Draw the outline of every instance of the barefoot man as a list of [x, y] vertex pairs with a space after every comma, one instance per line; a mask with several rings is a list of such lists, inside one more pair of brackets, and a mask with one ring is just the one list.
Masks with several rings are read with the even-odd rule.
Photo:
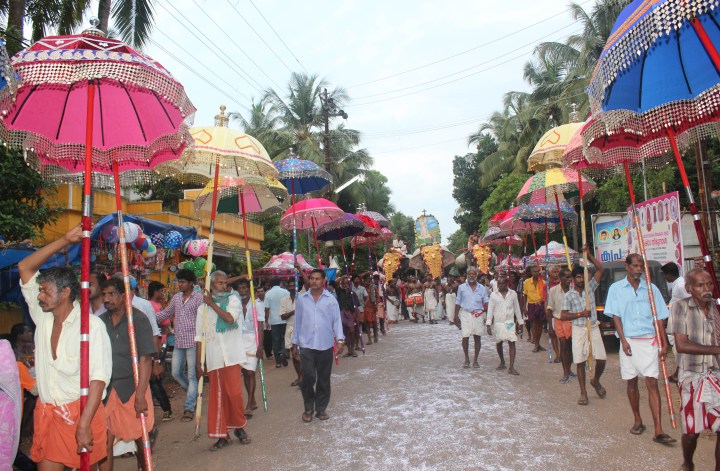
[[508, 373], [514, 375], [520, 374], [514, 368], [514, 364], [516, 353], [515, 343], [517, 340], [517, 330], [522, 331], [523, 320], [517, 295], [515, 291], [508, 289], [508, 278], [502, 274], [497, 280], [497, 291], [493, 291], [489, 298], [489, 302], [487, 318], [487, 331], [489, 335], [493, 335], [496, 341], [497, 351], [500, 359], [500, 363], [496, 370], [506, 369], [503, 353], [502, 342], [507, 340], [509, 347], [509, 368]]
[[545, 320], [545, 314], [544, 303], [546, 291], [545, 281], [540, 278], [540, 268], [536, 265], [531, 266], [531, 277], [525, 280], [523, 284], [523, 289], [526, 300], [526, 312], [528, 323], [531, 327], [531, 338], [535, 346], [532, 352], [546, 351], [540, 344], [540, 340], [542, 333]]
[[459, 286], [456, 300], [455, 313], [455, 324], [462, 332], [462, 346], [465, 357], [463, 368], [470, 368], [469, 351], [469, 337], [472, 336], [474, 340], [474, 356], [473, 367], [479, 369], [478, 358], [481, 347], [481, 336], [486, 332], [485, 323], [485, 313], [489, 299], [485, 288], [477, 282], [478, 272], [477, 268], [473, 267], [468, 267], [466, 275], [467, 277], [466, 282]]
[[558, 356], [561, 360], [564, 375], [560, 378], [560, 382], [564, 384], [568, 383], [571, 378], [575, 377], [571, 370], [572, 354], [571, 342], [572, 338], [572, 321], [561, 319], [562, 307], [565, 295], [569, 290], [572, 279], [571, 270], [566, 267], [562, 267], [559, 271], [559, 284], [551, 288], [549, 291], [547, 310], [552, 319], [553, 329], [559, 341], [559, 352]]
[[[579, 266], [574, 267], [571, 273], [574, 285], [564, 296], [561, 315], [562, 320], [572, 320], [572, 343], [573, 361], [577, 368], [577, 376], [580, 388], [580, 394], [579, 405], [588, 405], [585, 376], [585, 366], [589, 356], [589, 347], [592, 346], [592, 354], [595, 361], [595, 370], [594, 377], [590, 382], [600, 399], [606, 397], [606, 391], [600, 383], [601, 376], [604, 371], [606, 362], [606, 354], [599, 328], [594, 294], [599, 285], [604, 270], [603, 266], [589, 251], [587, 246], [584, 247], [588, 260], [596, 266], [596, 271], [588, 286], [589, 302], [586, 296], [584, 277], [584, 269]], [[591, 327], [590, 332], [591, 342], [588, 338], [587, 321], [589, 317]], [[590, 309], [585, 309], [588, 304]]]
[[720, 323], [720, 315], [713, 299], [713, 284], [711, 276], [702, 269], [694, 269], [687, 272], [685, 287], [691, 296], [672, 303], [668, 326], [668, 334], [674, 334], [679, 368], [679, 385], [681, 397], [681, 406], [680, 413], [683, 433], [681, 439], [684, 460], [681, 470], [694, 471], [693, 457], [700, 433], [705, 429], [712, 430], [716, 435], [715, 459], [717, 469], [720, 463], [720, 407], [706, 403], [702, 394], [698, 398], [698, 391], [701, 385], [710, 389], [710, 377], [717, 381], [717, 372], [720, 368], [718, 358], [720, 347], [712, 338], [718, 334], [715, 330]]

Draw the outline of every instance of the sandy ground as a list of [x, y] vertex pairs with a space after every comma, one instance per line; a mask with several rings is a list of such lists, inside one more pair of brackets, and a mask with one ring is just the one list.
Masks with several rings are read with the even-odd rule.
[[[299, 389], [288, 386], [295, 376], [292, 367], [276, 369], [270, 361], [266, 373], [270, 412], [257, 411], [246, 429], [253, 439], [252, 445], [233, 444], [217, 452], [207, 451], [212, 442], [205, 436], [193, 441], [194, 424], [180, 422], [179, 418], [162, 424], [154, 453], [157, 470], [225, 469], [302, 470], [563, 470], [678, 469], [682, 461], [680, 445], [664, 446], [652, 442], [653, 431], [645, 387], [641, 380], [641, 412], [648, 429], [641, 437], [627, 433], [633, 422], [618, 364], [617, 344], [609, 339], [607, 368], [602, 381], [609, 394], [602, 400], [590, 389], [590, 405], [583, 407], [575, 404], [580, 394], [576, 380], [561, 385], [561, 365], [548, 363], [546, 352], [533, 354], [529, 342], [519, 340], [516, 366], [521, 376], [511, 376], [505, 371], [496, 371], [497, 355], [491, 338], [484, 336], [479, 369], [463, 369], [459, 331], [445, 322], [437, 325], [401, 323], [358, 358], [341, 359], [340, 365], [333, 367], [330, 421], [301, 422], [302, 404]], [[712, 469], [714, 437], [703, 434], [696, 455], [697, 470]], [[116, 460], [116, 470], [133, 470], [134, 459]], [[672, 430], [666, 412], [662, 420], [667, 433], [679, 440], [681, 430]], [[173, 402], [176, 413], [181, 412], [183, 391], [179, 389]], [[673, 395], [677, 405], [680, 397], [673, 385]], [[208, 430], [203, 419], [202, 433]]]

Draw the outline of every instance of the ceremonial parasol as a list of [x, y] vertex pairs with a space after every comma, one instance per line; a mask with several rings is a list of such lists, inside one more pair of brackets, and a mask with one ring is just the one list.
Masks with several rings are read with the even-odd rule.
[[[263, 214], [281, 208], [288, 195], [286, 190], [277, 180], [270, 176], [263, 177], [250, 175], [241, 177], [224, 177], [216, 184], [215, 180], [209, 182], [195, 200], [194, 207], [197, 212], [210, 212], [212, 217], [213, 212], [236, 214], [242, 216], [243, 234], [245, 246], [246, 264], [250, 288], [251, 306], [254, 324], [256, 345], [260, 345], [258, 322], [252, 273], [252, 262], [250, 256], [247, 222], [249, 213], [259, 217]], [[263, 358], [258, 358], [264, 410], [268, 410]]]
[[530, 172], [537, 172], [546, 170], [550, 168], [559, 167], [563, 167], [563, 154], [572, 137], [585, 123], [572, 122], [570, 123], [554, 127], [545, 133], [536, 144], [528, 159], [527, 165]]
[[385, 241], [390, 241], [392, 240], [394, 236], [394, 232], [390, 229], [387, 227], [381, 227], [381, 238]]
[[[115, 180], [122, 268], [125, 283], [128, 329], [135, 384], [139, 381], [136, 342], [130, 295], [129, 271], [122, 218], [119, 174], [126, 171], [150, 170], [162, 162], [176, 158], [191, 140], [187, 130], [195, 110], [182, 87], [165, 68], [149, 57], [117, 40], [109, 38], [93, 27], [78, 35], [45, 37], [14, 56], [13, 64], [22, 78], [14, 103], [0, 114], [0, 131], [9, 142], [35, 154], [42, 167], [37, 170], [46, 173], [56, 170], [85, 173], [82, 225], [83, 230], [81, 284], [81, 410], [86, 403], [88, 387], [89, 283], [92, 171], [113, 175]], [[148, 470], [153, 469], [145, 416], [141, 415], [145, 463]], [[87, 453], [81, 453], [82, 469], [88, 469]]]
[[343, 240], [344, 238], [353, 236], [364, 232], [365, 225], [358, 217], [350, 213], [345, 213], [344, 217], [320, 226], [316, 231], [317, 239], [324, 241], [331, 241], [335, 240], [339, 241], [342, 252], [346, 274], [348, 271], [347, 260]]
[[329, 200], [322, 198], [314, 198], [312, 199], [302, 200], [291, 205], [285, 212], [280, 220], [280, 224], [281, 228], [287, 231], [306, 230], [312, 230], [316, 248], [319, 267], [322, 268], [322, 263], [315, 229], [320, 226], [336, 220], [344, 218], [345, 212]]
[[[705, 235], [679, 149], [701, 138], [716, 134], [716, 122], [720, 116], [718, 93], [720, 89], [720, 56], [717, 51], [720, 29], [718, 22], [720, 13], [715, 2], [697, 1], [657, 1], [633, 2], [621, 12], [596, 67], [588, 91], [592, 108], [596, 114], [596, 124], [582, 131], [589, 162], [598, 161], [603, 164], [623, 164], [631, 188], [629, 164], [647, 157], [659, 156], [672, 149], [687, 195], [706, 269], [713, 279], [715, 299], [720, 299], [720, 289], [709, 252]], [[672, 425], [676, 425], [664, 360], [662, 364]], [[650, 302], [658, 339], [660, 343], [654, 297], [650, 294]], [[644, 242], [637, 223], [640, 252], [644, 255]], [[651, 283], [649, 267], [645, 264], [647, 282]], [[631, 206], [634, 214], [634, 195], [631, 189]]]
[[388, 228], [390, 225], [390, 221], [384, 216], [378, 212], [365, 210], [360, 210], [357, 214], [365, 215], [371, 218], [377, 222], [381, 228]]
[[[269, 261], [261, 268], [255, 271], [258, 276], [268, 276], [287, 277], [292, 276], [296, 273], [295, 264], [295, 255], [289, 252], [284, 252], [278, 255], [273, 255]], [[308, 273], [314, 268], [306, 262], [302, 254], [297, 254], [297, 264], [299, 264], [303, 272]]]
[[[559, 243], [551, 240], [547, 245], [542, 246], [527, 258], [533, 261], [539, 260], [548, 264], [562, 264], [566, 262], [566, 252], [565, 254], [566, 247]], [[578, 260], [578, 253], [572, 249], [569, 249], [570, 256], [572, 260]]]
[[351, 270], [354, 270], [354, 264], [356, 249], [358, 244], [367, 244], [369, 266], [372, 267], [373, 263], [371, 253], [371, 246], [381, 235], [381, 226], [375, 219], [368, 215], [363, 210], [354, 214], [363, 222], [365, 228], [363, 232], [353, 238], [353, 253], [352, 266]]
[[[279, 173], [278, 177], [281, 183], [290, 191], [292, 208], [295, 208], [296, 195], [308, 195], [315, 192], [319, 192], [333, 182], [332, 176], [312, 161], [298, 159], [294, 153], [294, 149], [291, 148], [288, 158], [279, 161], [274, 163]], [[293, 239], [293, 253], [297, 255], [297, 228], [294, 224], [292, 229]], [[296, 292], [299, 291], [299, 282], [298, 275], [296, 272], [295, 277], [295, 284]]]
[[502, 221], [506, 218], [510, 210], [504, 210], [495, 214], [491, 217], [488, 220], [488, 226], [491, 227], [498, 227]]

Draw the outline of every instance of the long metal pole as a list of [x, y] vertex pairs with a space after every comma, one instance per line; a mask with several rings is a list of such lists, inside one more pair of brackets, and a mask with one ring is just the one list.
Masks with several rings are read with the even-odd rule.
[[[89, 392], [89, 334], [90, 288], [89, 280], [90, 268], [90, 249], [92, 226], [91, 202], [92, 196], [92, 166], [94, 97], [95, 85], [91, 80], [88, 84], [87, 97], [85, 157], [85, 169], [83, 195], [81, 257], [81, 291], [80, 295], [81, 313], [80, 370], [80, 414], [85, 408]], [[81, 471], [89, 471], [89, 452], [85, 448], [81, 452]]]
[[570, 257], [568, 244], [566, 234], [564, 223], [563, 219], [561, 215], [561, 211], [559, 203], [559, 199], [557, 194], [555, 191], [554, 196], [558, 213], [561, 230], [563, 239], [567, 263], [569, 268], [573, 267], [572, 266], [572, 262]]
[[[248, 235], [247, 230], [247, 221], [244, 198], [244, 188], [240, 188], [239, 194], [240, 198], [242, 217], [247, 271], [250, 287], [251, 306], [253, 318], [256, 344], [257, 351], [261, 349], [259, 338], [258, 320], [252, 270], [252, 264], [250, 256]], [[268, 412], [268, 405], [265, 378], [263, 359], [258, 356], [258, 363], [260, 374], [261, 390], [264, 408], [264, 412]]]
[[[624, 162], [624, 169], [631, 201], [631, 209], [636, 231], [636, 238], [638, 242], [639, 250], [643, 260], [645, 275], [648, 288], [648, 296], [655, 329], [655, 340], [661, 350], [664, 340], [660, 336], [660, 324], [657, 316], [656, 307], [648, 261], [646, 255], [643, 235], [636, 207], [636, 203], [633, 186], [628, 163]], [[675, 412], [671, 394], [667, 371], [666, 360], [662, 359], [661, 364], [669, 413], [672, 427], [676, 428]]]
[[[213, 189], [208, 248], [206, 264], [205, 292], [209, 292], [211, 288], [211, 273], [214, 243], [214, 226], [217, 209], [217, 199], [220, 161], [219, 163], [219, 156], [216, 157], [214, 178], [213, 183]], [[204, 382], [202, 375], [198, 380], [198, 389], [195, 414], [195, 436], [197, 439], [200, 435], [201, 412], [202, 406], [202, 397]], [[204, 368], [206, 353], [206, 334], [207, 326], [208, 306], [204, 302], [202, 317], [201, 345], [200, 360], [200, 369]]]
[[[120, 259], [125, 292], [125, 304], [128, 327], [129, 344], [132, 362], [132, 368], [134, 383], [137, 389], [139, 382], [139, 359], [136, 340], [132, 301], [132, 291], [130, 279], [130, 270], [127, 251], [125, 229], [124, 227], [119, 175], [119, 167], [116, 159], [113, 159], [113, 174], [114, 178], [117, 215]], [[147, 470], [153, 470], [153, 464], [151, 447], [145, 414], [140, 414], [140, 420], [142, 432], [143, 452]], [[151, 406], [148, 413], [154, 413]]]
[[[585, 309], [589, 311], [590, 307], [589, 274], [588, 271], [588, 259], [587, 254], [584, 249], [587, 241], [584, 206], [583, 198], [584, 198], [582, 183], [582, 176], [578, 171], [578, 182], [580, 205], [580, 217], [582, 244], [583, 259], [584, 269], [583, 273], [584, 279], [585, 303]], [[592, 337], [591, 329], [592, 325], [589, 316], [586, 320], [586, 327], [588, 335], [588, 343], [589, 347], [587, 363], [586, 362], [588, 371], [592, 371], [593, 365], [593, 360]], [[561, 214], [558, 215], [562, 219]]]

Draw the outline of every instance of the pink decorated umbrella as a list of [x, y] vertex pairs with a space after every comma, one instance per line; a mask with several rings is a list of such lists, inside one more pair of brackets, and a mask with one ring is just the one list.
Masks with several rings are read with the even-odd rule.
[[319, 250], [319, 246], [315, 229], [318, 227], [336, 220], [344, 218], [345, 212], [329, 200], [322, 198], [314, 198], [299, 201], [290, 206], [285, 212], [280, 220], [280, 225], [283, 230], [290, 232], [295, 228], [302, 230], [312, 230], [318, 258], [319, 267], [322, 268], [322, 262]]
[[[92, 172], [111, 174], [115, 179], [121, 259], [126, 288], [126, 302], [131, 353], [133, 357], [133, 375], [137, 385], [139, 377], [124, 228], [122, 218], [119, 175], [121, 171], [151, 170], [158, 164], [177, 157], [191, 140], [187, 129], [195, 110], [182, 87], [164, 67], [149, 57], [117, 40], [108, 38], [99, 30], [92, 28], [78, 35], [46, 37], [16, 55], [12, 63], [22, 79], [14, 104], [1, 114], [0, 130], [10, 142], [38, 156], [42, 171], [85, 172], [82, 226], [83, 230], [81, 284], [81, 331], [84, 339], [81, 344], [81, 410], [86, 405], [89, 382], [89, 308], [89, 282]], [[146, 469], [153, 470], [153, 465], [145, 417], [141, 414]], [[87, 453], [82, 453], [81, 469], [89, 468]]]
[[392, 240], [394, 236], [394, 232], [390, 229], [386, 227], [382, 227], [381, 230], [381, 237], [383, 241], [390, 241]]
[[[289, 277], [293, 276], [295, 272], [294, 255], [290, 252], [285, 252], [278, 255], [273, 255], [269, 261], [261, 268], [255, 271], [260, 276], [268, 276]], [[309, 273], [313, 268], [304, 258], [301, 254], [297, 254], [297, 260], [303, 272]]]

